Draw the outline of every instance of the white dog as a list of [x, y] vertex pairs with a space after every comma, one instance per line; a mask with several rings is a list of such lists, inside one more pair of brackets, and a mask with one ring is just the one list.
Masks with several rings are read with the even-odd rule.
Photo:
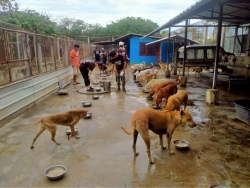
[[141, 69], [145, 68], [145, 62], [144, 62], [140, 64], [135, 64], [130, 67], [132, 69]]

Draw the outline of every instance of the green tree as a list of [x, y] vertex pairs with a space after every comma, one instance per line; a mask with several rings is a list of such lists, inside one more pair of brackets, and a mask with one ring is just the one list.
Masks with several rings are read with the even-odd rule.
[[13, 11], [5, 12], [0, 12], [0, 19], [4, 22], [12, 24], [15, 24], [21, 27], [22, 29], [31, 31], [37, 33], [45, 35], [56, 35], [55, 25], [54, 24], [51, 20], [49, 15], [45, 13], [39, 13], [33, 10], [28, 10], [20, 11], [11, 12]]
[[120, 20], [113, 22], [113, 21], [109, 24], [107, 24], [105, 33], [108, 34], [114, 34], [125, 35], [131, 33], [145, 35], [143, 34], [147, 34], [153, 30], [154, 30], [159, 27], [156, 23], [154, 23], [150, 20], [146, 19], [148, 20], [139, 17], [135, 18], [136, 17], [127, 17]]
[[0, 12], [1, 10], [4, 11], [17, 11], [19, 8], [19, 4], [14, 1], [16, 0], [0, 0]]

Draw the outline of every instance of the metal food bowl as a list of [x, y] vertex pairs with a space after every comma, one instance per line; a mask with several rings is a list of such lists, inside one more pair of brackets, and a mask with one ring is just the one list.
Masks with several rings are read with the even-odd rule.
[[143, 85], [138, 83], [137, 86], [139, 87], [143, 87]]
[[44, 171], [45, 176], [49, 177], [47, 178], [51, 180], [56, 180], [61, 179], [64, 175], [66, 173], [67, 169], [65, 166], [61, 165], [54, 165], [56, 166], [52, 166], [48, 168]]
[[149, 93], [149, 90], [147, 90], [143, 89], [142, 92], [145, 93]]
[[147, 96], [147, 100], [153, 100], [153, 97]]
[[[71, 134], [71, 129], [69, 128], [66, 129], [66, 134], [69, 135]], [[77, 135], [78, 131], [78, 128], [76, 126], [75, 128], [75, 132]]]
[[100, 84], [99, 83], [98, 81], [95, 81], [91, 84], [96, 85]]
[[135, 80], [134, 83], [139, 83], [139, 80]]
[[82, 102], [84, 108], [85, 107], [90, 107], [92, 104], [92, 102], [84, 101], [86, 102]]
[[100, 92], [102, 89], [103, 88], [95, 88], [95, 91]]
[[220, 185], [212, 185], [214, 186], [210, 186], [210, 188], [228, 188], [226, 186]]
[[92, 117], [92, 113], [90, 112], [88, 112], [86, 116], [86, 119], [90, 119]]
[[152, 108], [155, 109], [160, 109], [160, 105], [152, 104]]
[[184, 140], [176, 140], [173, 142], [176, 148], [180, 150], [183, 150], [189, 148], [190, 144], [190, 143]]
[[92, 95], [92, 98], [95, 99], [99, 99], [99, 95]]

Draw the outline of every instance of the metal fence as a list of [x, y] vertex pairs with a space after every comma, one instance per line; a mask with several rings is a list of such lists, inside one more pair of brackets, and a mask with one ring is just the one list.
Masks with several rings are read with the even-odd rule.
[[3, 28], [0, 28], [0, 86], [6, 85], [17, 81], [58, 69], [64, 67], [69, 66], [69, 53], [72, 48], [73, 50], [73, 45], [77, 42], [80, 46], [79, 50], [81, 60], [92, 56], [92, 47], [90, 43], [79, 42], [69, 38], [58, 38], [41, 35], [32, 33], [25, 31], [20, 31]]

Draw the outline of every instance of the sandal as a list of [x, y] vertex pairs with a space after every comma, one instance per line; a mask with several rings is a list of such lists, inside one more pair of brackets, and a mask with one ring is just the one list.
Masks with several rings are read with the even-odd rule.
[[76, 82], [76, 84], [81, 84], [78, 82]]
[[76, 85], [76, 83], [73, 83], [73, 85]]

